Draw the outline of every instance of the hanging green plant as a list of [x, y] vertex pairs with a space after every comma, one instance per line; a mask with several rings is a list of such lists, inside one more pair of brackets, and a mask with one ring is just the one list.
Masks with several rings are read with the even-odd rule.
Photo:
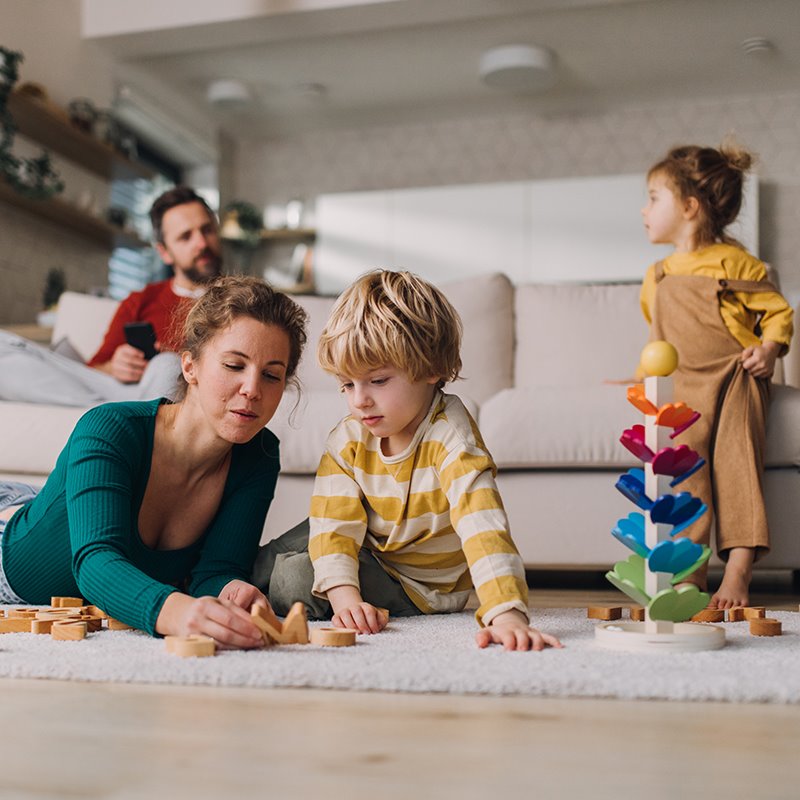
[[23, 54], [0, 46], [0, 176], [17, 192], [32, 199], [45, 199], [63, 191], [64, 184], [57, 172], [53, 169], [49, 153], [43, 150], [38, 157], [22, 159], [14, 155], [12, 151], [16, 130], [12, 116], [8, 108], [8, 99], [18, 78], [18, 66], [23, 60]]

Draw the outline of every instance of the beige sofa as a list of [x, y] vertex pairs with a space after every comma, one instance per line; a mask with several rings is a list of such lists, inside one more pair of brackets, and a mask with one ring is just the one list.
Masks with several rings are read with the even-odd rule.
[[[604, 568], [627, 554], [609, 533], [614, 522], [633, 508], [613, 487], [619, 474], [637, 463], [618, 442], [623, 429], [641, 421], [641, 415], [626, 400], [625, 387], [611, 382], [631, 376], [648, 333], [638, 305], [638, 285], [627, 284], [512, 285], [504, 275], [494, 274], [442, 286], [464, 319], [463, 379], [447, 389], [460, 395], [478, 419], [484, 438], [499, 467], [498, 483], [511, 520], [512, 534], [530, 568]], [[304, 296], [296, 298], [311, 315], [310, 345], [300, 369], [302, 393], [288, 392], [270, 427], [281, 439], [282, 470], [274, 503], [266, 522], [265, 539], [278, 535], [306, 516], [314, 473], [328, 432], [347, 410], [334, 380], [317, 368], [314, 357], [316, 342], [334, 298]], [[800, 538], [796, 534], [800, 506], [800, 390], [776, 384], [768, 429], [766, 493], [774, 549], [760, 564], [768, 568], [800, 570]], [[41, 480], [49, 471], [82, 409], [0, 403], [4, 446], [0, 454], [0, 473]], [[54, 341], [65, 334], [84, 355], [95, 348], [114, 306], [110, 302], [67, 293], [60, 303]], [[788, 376], [799, 373], [789, 365]]]

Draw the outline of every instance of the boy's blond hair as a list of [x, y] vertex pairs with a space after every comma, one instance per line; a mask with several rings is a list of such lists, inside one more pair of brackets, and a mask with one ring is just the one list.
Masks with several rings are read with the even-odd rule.
[[349, 287], [338, 299], [320, 339], [317, 352], [320, 365], [326, 371], [335, 375], [353, 377], [390, 365], [404, 371], [412, 381], [435, 376], [440, 377], [440, 385], [458, 378], [461, 370], [460, 350], [462, 327], [459, 315], [441, 291], [426, 281], [407, 271], [376, 270], [365, 274]]

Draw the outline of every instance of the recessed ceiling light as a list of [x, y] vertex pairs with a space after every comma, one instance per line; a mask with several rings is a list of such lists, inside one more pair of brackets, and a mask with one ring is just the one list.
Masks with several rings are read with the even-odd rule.
[[212, 81], [208, 86], [206, 95], [207, 100], [211, 105], [230, 107], [247, 105], [251, 99], [251, 94], [249, 88], [241, 81], [234, 79], [220, 79]]
[[536, 45], [505, 45], [488, 49], [481, 56], [479, 72], [481, 79], [489, 86], [514, 92], [531, 92], [542, 91], [555, 84], [556, 74], [555, 70], [556, 60], [555, 54], [548, 48]]

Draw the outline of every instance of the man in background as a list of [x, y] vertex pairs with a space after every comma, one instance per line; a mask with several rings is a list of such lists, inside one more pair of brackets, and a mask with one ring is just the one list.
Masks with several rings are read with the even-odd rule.
[[[86, 365], [9, 333], [0, 331], [0, 400], [86, 406], [108, 401], [150, 399], [172, 393], [180, 370], [180, 362], [175, 352], [179, 346], [180, 322], [191, 304], [221, 272], [221, 249], [216, 217], [205, 201], [191, 187], [179, 186], [167, 191], [154, 201], [150, 214], [157, 249], [163, 261], [172, 268], [174, 275], [169, 279], [151, 284], [123, 300], [110, 323], [101, 347]], [[131, 322], [150, 322], [155, 333], [157, 355], [148, 361], [142, 351], [126, 342], [125, 325]]]

